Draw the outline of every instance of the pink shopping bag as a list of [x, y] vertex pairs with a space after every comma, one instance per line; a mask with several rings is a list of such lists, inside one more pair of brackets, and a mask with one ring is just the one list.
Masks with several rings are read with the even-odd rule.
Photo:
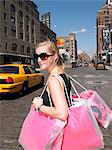
[[95, 150], [103, 148], [104, 146], [103, 138], [102, 133], [96, 120], [90, 105], [89, 101], [86, 100], [81, 98], [73, 84], [71, 82], [72, 87], [78, 98], [73, 102], [74, 101], [70, 98], [69, 98], [66, 86], [63, 80], [59, 75], [55, 75], [59, 80], [62, 85], [63, 83], [67, 97], [69, 105], [68, 109], [69, 115], [67, 119], [67, 124], [64, 129], [64, 133], [63, 137], [62, 146], [61, 150]]
[[[20, 133], [19, 140], [18, 140], [22, 147], [26, 150], [51, 150], [52, 145], [53, 143], [63, 130], [63, 129], [66, 124], [66, 122], [60, 121], [62, 120], [50, 118], [46, 116], [39, 112], [35, 111], [35, 109], [33, 105], [32, 104], [31, 109], [24, 122]], [[54, 149], [56, 150], [60, 150], [61, 144], [62, 143], [57, 143], [58, 146]]]
[[[105, 128], [107, 128], [112, 120], [112, 111], [109, 107], [104, 101], [101, 97], [96, 91], [92, 90], [87, 90], [81, 93], [80, 94], [81, 98], [87, 99], [89, 101], [91, 105], [92, 110], [95, 116], [95, 117], [100, 125]], [[72, 99], [76, 99], [77, 96], [75, 95], [71, 96], [74, 98]]]
[[[68, 122], [64, 130], [64, 135], [62, 145], [62, 150], [94, 150], [99, 149], [104, 147], [103, 138], [102, 134], [94, 116], [90, 106], [89, 105], [87, 101], [82, 101], [84, 102], [83, 105], [77, 106], [73, 106], [69, 109], [70, 113], [69, 117], [68, 118]], [[77, 102], [78, 103], [80, 103], [80, 101]], [[76, 101], [75, 103], [76, 104]]]
[[[93, 90], [89, 90], [87, 89], [82, 85], [75, 79], [73, 78], [69, 75], [68, 75], [71, 80], [73, 81], [85, 91], [79, 94], [81, 98], [87, 99], [90, 103], [91, 107], [95, 117], [97, 120], [99, 124], [100, 125], [105, 128], [107, 128], [112, 121], [112, 111], [106, 103], [97, 92]], [[74, 100], [79, 97], [75, 94], [72, 96], [73, 100]]]

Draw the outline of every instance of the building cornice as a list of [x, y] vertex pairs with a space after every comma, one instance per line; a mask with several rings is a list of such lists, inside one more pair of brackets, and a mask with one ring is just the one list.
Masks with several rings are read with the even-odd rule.
[[24, 57], [31, 58], [31, 56], [25, 55], [16, 54], [10, 53], [0, 53], [0, 55], [6, 55], [17, 56]]

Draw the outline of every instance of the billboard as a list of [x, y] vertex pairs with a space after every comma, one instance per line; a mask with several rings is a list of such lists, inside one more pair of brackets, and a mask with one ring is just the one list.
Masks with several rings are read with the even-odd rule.
[[110, 39], [110, 29], [106, 28], [108, 29], [104, 28], [106, 29], [103, 29], [103, 43], [102, 47], [103, 45], [103, 50], [105, 51], [109, 51]]
[[56, 43], [57, 47], [62, 48], [64, 47], [64, 40], [62, 38], [58, 38], [56, 41]]

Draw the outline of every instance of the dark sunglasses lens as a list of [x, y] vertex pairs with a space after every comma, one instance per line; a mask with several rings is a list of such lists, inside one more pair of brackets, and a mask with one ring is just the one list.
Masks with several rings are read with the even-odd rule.
[[43, 54], [39, 54], [41, 55], [39, 56], [41, 59], [42, 60], [47, 60], [49, 56], [45, 53], [41, 53]]

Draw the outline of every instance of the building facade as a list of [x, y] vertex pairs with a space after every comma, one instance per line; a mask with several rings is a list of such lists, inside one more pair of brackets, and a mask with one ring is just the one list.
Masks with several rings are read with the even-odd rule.
[[48, 12], [46, 13], [42, 15], [41, 14], [41, 19], [42, 23], [48, 27], [49, 28], [51, 28], [51, 21], [50, 12]]
[[57, 37], [58, 43], [58, 45], [60, 49], [64, 49], [69, 53], [70, 57], [70, 61], [72, 62], [73, 60], [73, 62], [77, 60], [77, 45], [76, 34], [75, 33], [71, 33], [66, 36], [61, 36]]
[[108, 59], [108, 63], [109, 63], [111, 59], [112, 47], [112, 0], [107, 0], [105, 5], [103, 6], [101, 10], [98, 11], [96, 21], [97, 37], [97, 57], [99, 57], [101, 55], [106, 55]]
[[[0, 49], [0, 64], [17, 62], [18, 61], [22, 63], [26, 63], [31, 64], [31, 61], [33, 58], [34, 49], [35, 45], [47, 38], [50, 37], [50, 38], [53, 37], [53, 40], [56, 39], [56, 34], [45, 26], [46, 25], [43, 25], [39, 19], [39, 13], [37, 5], [32, 1], [28, 0], [27, 1], [19, 0], [10, 0], [12, 1], [5, 0], [1, 0], [0, 3]], [[46, 34], [43, 33], [47, 32], [46, 33]]]
[[75, 33], [71, 33], [68, 35], [69, 39], [69, 44], [66, 45], [69, 45], [70, 53], [71, 62], [72, 60], [73, 62], [77, 60], [77, 45], [76, 34]]
[[54, 42], [56, 41], [56, 34], [49, 28], [41, 22], [40, 23], [39, 27], [40, 27], [38, 32], [39, 36], [39, 42], [40, 42], [44, 41], [48, 39]]

